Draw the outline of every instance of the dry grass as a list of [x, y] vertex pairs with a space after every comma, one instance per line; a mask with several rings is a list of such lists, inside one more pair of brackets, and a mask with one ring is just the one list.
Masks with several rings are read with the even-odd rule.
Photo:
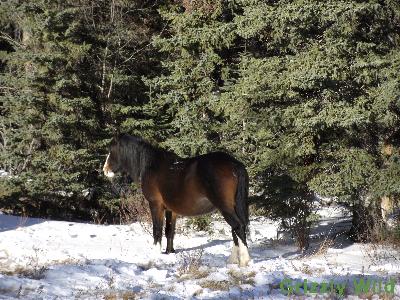
[[400, 223], [396, 224], [395, 228], [388, 229], [383, 221], [381, 221], [373, 225], [369, 230], [371, 236], [369, 237], [370, 243], [366, 244], [364, 248], [365, 249], [364, 253], [371, 261], [373, 263], [378, 265], [387, 261], [390, 260], [400, 261], [400, 233], [399, 235], [400, 227]]
[[44, 278], [44, 273], [48, 270], [50, 266], [57, 265], [61, 265], [78, 264], [81, 262], [75, 259], [55, 260], [50, 262], [46, 262], [46, 264], [41, 264], [39, 261], [39, 257], [43, 256], [42, 250], [38, 248], [33, 248], [34, 254], [30, 256], [25, 266], [9, 267], [12, 265], [12, 261], [10, 261], [8, 252], [5, 250], [1, 250], [0, 253], [5, 254], [0, 257], [0, 273], [10, 276], [15, 276], [29, 278], [38, 280]]
[[15, 276], [39, 280], [44, 278], [44, 273], [48, 270], [48, 266], [41, 266], [43, 267], [36, 268], [22, 267], [18, 267], [11, 271], [1, 272], [2, 273], [9, 276]]
[[18, 227], [19, 228], [21, 227], [25, 227], [25, 223], [26, 224], [28, 220], [28, 216], [25, 211], [23, 211], [21, 216], [19, 220]]
[[331, 238], [326, 237], [319, 245], [318, 247], [311, 256], [319, 256], [326, 255], [330, 247], [331, 248], [334, 244], [334, 240]]
[[125, 292], [111, 292], [104, 295], [102, 299], [107, 300], [120, 300], [120, 299], [124, 300], [128, 300], [139, 299], [137, 293], [129, 291]]
[[395, 296], [390, 294], [384, 293], [379, 294], [377, 298], [376, 296], [378, 295], [375, 293], [370, 292], [366, 293], [362, 293], [358, 295], [358, 298], [361, 299], [369, 299], [374, 300], [372, 299], [386, 300], [397, 299], [397, 296], [395, 299]]
[[232, 285], [233, 286], [239, 286], [244, 284], [255, 285], [255, 281], [254, 278], [256, 274], [256, 272], [254, 271], [247, 273], [245, 273], [232, 269], [228, 271], [228, 274], [230, 278], [230, 282]]
[[260, 216], [264, 217], [268, 215], [268, 211], [265, 207], [257, 205], [251, 204], [253, 205], [249, 205], [249, 215], [254, 216]]
[[[291, 262], [292, 268], [297, 272], [301, 272], [301, 273], [309, 275], [318, 274], [318, 275], [322, 274], [325, 270], [324, 268], [312, 268], [311, 270], [310, 266], [304, 263], [301, 264], [296, 266], [293, 262], [292, 260]], [[309, 257], [303, 257], [301, 260], [304, 262], [308, 261], [309, 259]]]
[[29, 262], [27, 262], [26, 266], [18, 266], [13, 269], [9, 267], [12, 263], [9, 258], [10, 257], [9, 253], [5, 250], [1, 250], [2, 255], [0, 265], [0, 272], [6, 275], [13, 276], [25, 277], [33, 279], [42, 279], [44, 273], [49, 267], [42, 265], [41, 266], [39, 262], [40, 250], [41, 249], [33, 247], [34, 254], [29, 257]]
[[368, 257], [371, 262], [376, 265], [379, 265], [383, 263], [387, 263], [390, 259], [390, 261], [396, 260], [394, 261], [400, 261], [399, 249], [398, 247], [394, 247], [388, 240], [385, 244], [381, 243], [371, 243], [367, 244], [362, 248], [363, 250], [363, 254]]
[[202, 258], [204, 251], [203, 247], [200, 249], [195, 251], [185, 252], [181, 253], [181, 261], [179, 266], [177, 270], [179, 278], [179, 281], [185, 280], [190, 278], [191, 279], [198, 279], [203, 278], [209, 275], [209, 271], [201, 266], [203, 266], [202, 262]]
[[209, 280], [205, 280], [200, 283], [200, 284], [202, 288], [206, 288], [214, 291], [218, 290], [219, 291], [226, 291], [230, 289], [231, 285], [229, 281], [221, 281]]
[[301, 267], [300, 270], [303, 274], [311, 275], [316, 271], [312, 270], [311, 270], [310, 266], [306, 265], [305, 265]]
[[239, 270], [232, 269], [228, 271], [229, 279], [227, 280], [217, 281], [209, 279], [202, 280], [199, 284], [200, 284], [202, 288], [206, 288], [211, 290], [215, 290], [226, 291], [234, 287], [239, 287], [243, 285], [250, 285], [255, 286], [255, 281], [254, 276], [255, 278], [256, 273], [255, 271], [249, 272], [242, 272]]
[[139, 263], [138, 266], [144, 271], [148, 270], [152, 268], [156, 267], [156, 265], [154, 261], [153, 260], [149, 260], [148, 262], [143, 263]]
[[69, 259], [66, 260], [60, 261], [53, 261], [44, 265], [39, 265], [38, 263], [31, 265], [28, 262], [27, 266], [19, 266], [11, 270], [10, 269], [6, 270], [7, 267], [3, 266], [0, 266], [0, 273], [3, 274], [10, 276], [15, 276], [22, 277], [39, 280], [44, 278], [44, 273], [48, 270], [50, 266], [59, 265], [64, 265], [77, 264], [81, 263], [77, 260]]
[[193, 269], [191, 272], [183, 274], [184, 275], [178, 275], [180, 276], [178, 280], [178, 282], [180, 282], [191, 279], [200, 279], [205, 278], [210, 274], [210, 270], [204, 269]]

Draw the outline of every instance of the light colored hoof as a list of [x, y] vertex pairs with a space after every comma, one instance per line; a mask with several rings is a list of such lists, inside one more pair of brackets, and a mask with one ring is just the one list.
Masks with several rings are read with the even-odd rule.
[[162, 253], [161, 243], [156, 243], [158, 244], [153, 244], [151, 250], [152, 254], [157, 255]]
[[239, 250], [238, 246], [233, 245], [232, 252], [230, 256], [227, 261], [227, 264], [239, 264], [239, 257], [238, 259]]
[[250, 256], [248, 251], [248, 247], [244, 245], [240, 239], [239, 240], [239, 260], [239, 266], [241, 267], [245, 267], [249, 264], [250, 260]]
[[250, 257], [247, 251], [246, 253], [239, 256], [239, 263], [238, 263], [240, 267], [244, 267], [248, 266], [248, 265], [250, 261]]

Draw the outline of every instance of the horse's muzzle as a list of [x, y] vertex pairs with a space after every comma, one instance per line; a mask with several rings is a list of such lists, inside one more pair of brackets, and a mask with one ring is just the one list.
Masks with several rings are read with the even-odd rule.
[[115, 176], [115, 174], [110, 168], [108, 163], [109, 157], [109, 155], [108, 155], [105, 163], [103, 167], [103, 171], [105, 176], [111, 178]]

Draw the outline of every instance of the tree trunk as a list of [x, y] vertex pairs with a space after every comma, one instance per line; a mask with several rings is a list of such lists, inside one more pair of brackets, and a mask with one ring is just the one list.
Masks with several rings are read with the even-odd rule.
[[374, 240], [380, 232], [379, 228], [382, 223], [382, 219], [379, 201], [372, 201], [368, 204], [363, 197], [357, 197], [353, 205], [352, 210], [352, 226], [350, 230], [349, 235], [352, 240], [356, 242], [370, 242]]

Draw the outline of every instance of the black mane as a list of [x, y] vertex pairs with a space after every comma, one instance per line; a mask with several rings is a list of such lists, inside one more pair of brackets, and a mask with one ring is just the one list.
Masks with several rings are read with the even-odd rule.
[[126, 134], [121, 134], [111, 142], [111, 146], [116, 145], [118, 146], [118, 153], [122, 167], [131, 177], [134, 182], [139, 182], [142, 178], [142, 176], [146, 170], [156, 167], [161, 162], [159, 161], [166, 158], [166, 157], [174, 154], [155, 147], [145, 140], [139, 137]]

